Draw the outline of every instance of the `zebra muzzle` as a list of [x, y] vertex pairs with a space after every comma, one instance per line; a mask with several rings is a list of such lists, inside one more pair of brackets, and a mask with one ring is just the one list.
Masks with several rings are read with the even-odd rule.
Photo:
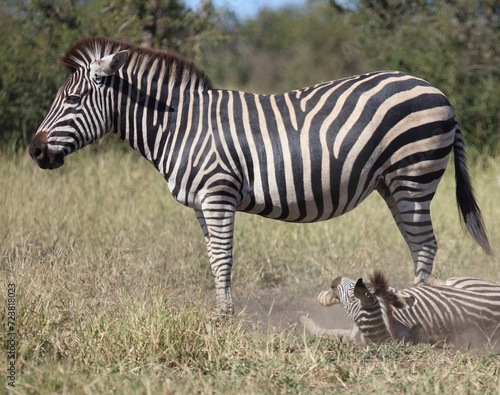
[[54, 152], [48, 149], [48, 132], [44, 131], [39, 131], [41, 132], [37, 132], [30, 146], [29, 151], [30, 155], [40, 168], [45, 169], [55, 169], [61, 167], [64, 163], [64, 155], [60, 152]]

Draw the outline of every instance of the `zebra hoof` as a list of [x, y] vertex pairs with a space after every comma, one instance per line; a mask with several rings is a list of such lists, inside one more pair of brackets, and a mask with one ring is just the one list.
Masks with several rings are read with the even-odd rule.
[[318, 296], [318, 303], [324, 306], [332, 306], [332, 305], [340, 303], [340, 301], [335, 295], [332, 289], [331, 289], [327, 291], [322, 291]]

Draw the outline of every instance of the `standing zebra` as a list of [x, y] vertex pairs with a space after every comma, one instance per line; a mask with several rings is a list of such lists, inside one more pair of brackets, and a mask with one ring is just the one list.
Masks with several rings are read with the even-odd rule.
[[388, 285], [386, 277], [376, 270], [366, 285], [361, 278], [355, 281], [345, 277], [339, 277], [333, 281], [330, 290], [321, 292], [318, 297], [320, 304], [327, 306], [341, 303], [353, 324], [352, 331], [319, 328], [313, 321], [303, 314], [299, 315], [298, 320], [310, 333], [334, 336], [347, 336], [358, 343], [373, 342], [383, 342], [389, 340], [398, 340], [414, 343], [429, 343], [433, 344], [458, 337], [463, 333], [478, 331], [486, 336], [490, 336], [500, 329], [500, 286], [486, 281], [468, 277], [459, 277], [451, 278], [445, 282], [436, 279], [431, 276], [427, 277], [423, 287], [414, 287], [398, 291]]
[[30, 154], [42, 169], [54, 169], [63, 165], [65, 156], [95, 141], [111, 130], [118, 134], [155, 166], [167, 181], [170, 190], [177, 201], [194, 209], [204, 234], [215, 282], [217, 308], [224, 312], [233, 312], [230, 282], [235, 211], [241, 211], [290, 222], [315, 222], [339, 216], [353, 209], [375, 189], [380, 193], [388, 205], [400, 231], [408, 244], [415, 266], [415, 284], [421, 284], [431, 271], [437, 247], [430, 218], [430, 203], [447, 164], [452, 147], [455, 154], [458, 205], [468, 230], [487, 253], [491, 251], [469, 180], [460, 130], [447, 99], [440, 91], [421, 79], [396, 71], [375, 72], [324, 83], [280, 95], [260, 95], [234, 91], [214, 89], [206, 75], [192, 63], [174, 55], [101, 38], [86, 38], [67, 50], [62, 62], [72, 73], [59, 91], [47, 116], [38, 129], [30, 148]]

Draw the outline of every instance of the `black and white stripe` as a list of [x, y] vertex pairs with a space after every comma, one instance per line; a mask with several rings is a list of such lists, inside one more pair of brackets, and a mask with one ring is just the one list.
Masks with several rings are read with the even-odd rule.
[[113, 130], [156, 167], [165, 178], [174, 197], [181, 203], [194, 209], [204, 233], [216, 284], [218, 306], [224, 310], [232, 310], [230, 282], [235, 211], [241, 211], [290, 222], [316, 222], [339, 216], [353, 209], [376, 189], [385, 199], [402, 234], [409, 246], [415, 266], [415, 283], [420, 285], [431, 270], [437, 248], [430, 217], [430, 203], [445, 169], [452, 149], [455, 148], [458, 202], [470, 232], [487, 253], [490, 249], [468, 177], [460, 132], [455, 117], [446, 97], [438, 90], [421, 79], [396, 71], [375, 72], [323, 83], [303, 89], [276, 95], [260, 95], [234, 91], [214, 89], [205, 74], [194, 65], [176, 56], [105, 39], [84, 39], [68, 51], [62, 61], [73, 73], [60, 90], [50, 111], [36, 135], [30, 152], [42, 168], [53, 168], [61, 166], [65, 156]]
[[[444, 282], [440, 281], [432, 286], [414, 287], [398, 291], [388, 286], [384, 276], [376, 272], [366, 284], [360, 279], [356, 282], [344, 277], [337, 278], [333, 283], [330, 290], [322, 292], [318, 297], [320, 304], [329, 306], [340, 302], [353, 323], [352, 339], [362, 343], [367, 341], [378, 342], [397, 340], [416, 343], [424, 342], [432, 344], [459, 337], [463, 332], [479, 331], [487, 337], [498, 330], [500, 325], [500, 286], [481, 280], [469, 277], [454, 277]], [[331, 330], [332, 334], [336, 334], [336, 330]], [[315, 327], [310, 322], [308, 327]], [[300, 322], [305, 323], [304, 319]]]

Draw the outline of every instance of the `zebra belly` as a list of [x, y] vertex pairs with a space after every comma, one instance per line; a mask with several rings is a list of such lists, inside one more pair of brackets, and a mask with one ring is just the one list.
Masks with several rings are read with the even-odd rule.
[[350, 179], [342, 180], [342, 164], [331, 164], [329, 171], [324, 174], [321, 169], [322, 161], [318, 161], [306, 175], [302, 172], [287, 173], [283, 172], [276, 176], [276, 181], [274, 185], [256, 183], [247, 186], [247, 190], [244, 194], [247, 198], [242, 200], [242, 205], [237, 210], [260, 215], [268, 218], [291, 222], [307, 223], [327, 220], [341, 215], [353, 209], [375, 189], [377, 173], [363, 188], [362, 196], [356, 196], [357, 202], [353, 202], [354, 194], [348, 191], [358, 189], [349, 184], [354, 178], [361, 179], [359, 174]]

